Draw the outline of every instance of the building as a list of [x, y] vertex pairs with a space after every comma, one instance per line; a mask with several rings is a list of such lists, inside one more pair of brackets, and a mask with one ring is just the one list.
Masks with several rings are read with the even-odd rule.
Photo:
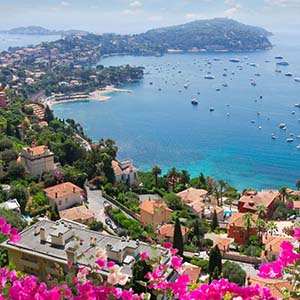
[[49, 150], [47, 146], [42, 145], [40, 146], [36, 146], [33, 142], [32, 147], [27, 147], [22, 149], [20, 156], [20, 160], [24, 165], [27, 171], [33, 176], [37, 176], [40, 180], [44, 172], [49, 172], [54, 171], [55, 167], [54, 160], [54, 153], [53, 153]]
[[[167, 241], [173, 241], [174, 233], [175, 226], [172, 224], [165, 224], [159, 227], [158, 232], [157, 238], [159, 243], [162, 244]], [[183, 242], [186, 243], [188, 238], [188, 228], [184, 226], [181, 225], [181, 231], [183, 239]]]
[[[242, 244], [247, 244], [248, 240], [248, 234], [247, 230], [244, 226], [244, 221], [243, 216], [246, 214], [242, 213], [233, 213], [229, 220], [228, 226], [227, 228], [228, 234], [228, 238], [233, 238], [235, 243]], [[258, 234], [255, 228], [255, 222], [258, 218], [258, 216], [257, 215], [253, 215], [253, 221], [250, 228], [249, 235], [250, 236]]]
[[89, 209], [82, 205], [83, 206], [78, 206], [60, 211], [59, 214], [60, 218], [69, 220], [81, 223], [90, 224], [96, 220], [95, 217], [95, 212]]
[[[67, 262], [72, 262], [74, 269], [90, 265], [95, 266], [96, 254], [100, 249], [106, 252], [109, 261], [113, 261], [122, 267], [121, 272], [131, 277], [132, 275], [132, 266], [135, 261], [138, 260], [142, 252], [147, 252], [151, 258], [153, 252], [151, 246], [137, 240], [130, 240], [123, 237], [112, 236], [89, 230], [86, 226], [78, 223], [62, 219], [55, 222], [45, 219], [25, 229], [20, 233], [22, 237], [21, 241], [15, 244], [7, 240], [0, 245], [8, 251], [8, 258], [16, 265], [16, 270], [38, 276], [40, 280], [46, 281], [49, 274], [54, 278], [59, 275], [61, 269], [65, 274], [72, 272], [67, 266]], [[161, 252], [167, 261], [169, 258], [166, 251], [162, 249]], [[100, 272], [104, 275], [108, 274], [108, 270], [106, 267]]]
[[290, 237], [272, 236], [268, 235], [270, 236], [266, 236], [263, 240], [263, 244], [265, 245], [265, 252], [264, 250], [261, 256], [262, 260], [269, 261], [275, 261], [278, 257], [281, 251], [281, 247], [280, 246], [283, 241], [291, 242], [294, 240]]
[[184, 204], [190, 208], [190, 210], [197, 214], [201, 219], [204, 215], [204, 211], [208, 193], [206, 190], [202, 189], [196, 189], [192, 187], [178, 193], [176, 195], [180, 196]]
[[213, 219], [214, 212], [215, 210], [217, 215], [217, 219], [219, 222], [223, 222], [224, 220], [224, 209], [222, 207], [216, 206], [209, 206], [209, 207], [204, 209], [203, 216], [204, 217], [211, 220]]
[[50, 205], [54, 208], [56, 204], [58, 211], [64, 210], [73, 206], [77, 204], [81, 204], [82, 202], [82, 194], [84, 191], [79, 187], [70, 182], [66, 182], [44, 189], [45, 193]]
[[217, 238], [214, 242], [214, 247], [217, 246], [218, 246], [218, 247], [222, 254], [228, 252], [230, 250], [229, 247], [229, 246], [233, 241], [232, 239], [224, 238], [220, 237], [222, 238]]
[[133, 161], [129, 159], [118, 162], [118, 161], [113, 160], [112, 163], [112, 168], [113, 168], [116, 179], [118, 181], [125, 184], [131, 185], [138, 180], [138, 173], [137, 175], [138, 170], [137, 168], [133, 166]]
[[18, 199], [10, 199], [0, 204], [0, 208], [4, 208], [4, 209], [16, 212], [18, 214], [22, 213], [21, 212], [20, 205], [18, 201], [16, 200]]
[[198, 266], [191, 264], [187, 262], [184, 262], [182, 265], [183, 274], [187, 274], [189, 276], [190, 280], [190, 284], [194, 284], [198, 282], [201, 271], [201, 268]]
[[172, 214], [173, 210], [170, 209], [164, 201], [145, 200], [141, 203], [139, 207], [140, 209], [140, 219], [143, 224], [153, 224], [157, 225], [171, 222], [172, 220]]
[[0, 107], [5, 107], [7, 103], [8, 98], [7, 94], [3, 91], [2, 91], [0, 87]]
[[248, 212], [255, 213], [256, 213], [257, 207], [262, 205], [266, 207], [267, 210], [266, 217], [270, 219], [272, 216], [274, 211], [275, 201], [280, 199], [280, 194], [278, 191], [268, 190], [266, 191], [259, 192], [255, 191], [246, 191], [243, 195], [239, 200], [238, 204], [238, 208], [239, 212], [244, 213]]

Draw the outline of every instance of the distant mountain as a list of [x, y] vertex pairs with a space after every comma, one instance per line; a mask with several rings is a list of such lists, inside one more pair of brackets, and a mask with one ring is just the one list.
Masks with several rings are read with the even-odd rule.
[[2, 33], [11, 34], [15, 34], [38, 35], [61, 35], [66, 36], [64, 35], [80, 34], [84, 34], [88, 33], [86, 31], [78, 30], [50, 30], [40, 26], [28, 26], [26, 27], [19, 27], [8, 30], [6, 30], [0, 31]]
[[184, 24], [150, 30], [142, 34], [137, 35], [136, 38], [151, 47], [151, 45], [155, 46], [159, 44], [162, 49], [186, 50], [197, 50], [204, 49], [208, 51], [238, 51], [266, 49], [270, 48], [271, 44], [267, 37], [273, 34], [262, 28], [243, 24], [231, 19], [223, 18], [216, 18], [209, 20], [199, 20]]

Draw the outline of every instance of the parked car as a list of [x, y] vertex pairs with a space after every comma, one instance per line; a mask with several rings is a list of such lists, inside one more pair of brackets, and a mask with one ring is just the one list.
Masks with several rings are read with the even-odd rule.
[[106, 218], [105, 221], [106, 224], [110, 226], [112, 225], [112, 221], [108, 218]]

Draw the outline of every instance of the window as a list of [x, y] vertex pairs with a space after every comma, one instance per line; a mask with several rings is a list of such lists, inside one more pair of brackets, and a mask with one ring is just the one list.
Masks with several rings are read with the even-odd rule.
[[65, 198], [65, 202], [67, 205], [68, 201], [68, 198]]
[[244, 236], [244, 232], [242, 231], [240, 231], [240, 238], [243, 238]]
[[62, 205], [62, 201], [60, 199], [58, 202], [59, 207], [60, 206]]

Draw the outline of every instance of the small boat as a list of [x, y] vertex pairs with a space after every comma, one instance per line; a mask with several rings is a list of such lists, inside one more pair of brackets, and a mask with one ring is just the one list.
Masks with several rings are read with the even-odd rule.
[[270, 63], [270, 60], [265, 60], [265, 63]]
[[257, 67], [257, 64], [255, 63], [250, 63], [249, 66], [256, 67]]
[[275, 72], [279, 73], [283, 72], [279, 69], [275, 69]]
[[295, 113], [295, 111], [290, 112], [294, 115]]
[[216, 109], [212, 107], [208, 110], [211, 112], [212, 112]]
[[153, 83], [154, 82], [149, 82], [149, 85], [152, 85]]
[[299, 77], [295, 77], [294, 80], [294, 81], [299, 82], [300, 82], [300, 78]]
[[225, 73], [221, 75], [224, 77], [226, 77], [228, 75]]
[[221, 85], [224, 87], [228, 87], [228, 84], [224, 83]]
[[280, 129], [282, 129], [286, 127], [285, 123], [280, 123], [279, 126]]
[[284, 76], [291, 77], [293, 76], [293, 74], [289, 72], [284, 74], [286, 75]]
[[284, 58], [281, 56], [275, 56], [275, 59], [279, 59], [277, 60], [282, 59]]
[[163, 89], [159, 88], [158, 87], [158, 91], [161, 91]]
[[199, 103], [200, 102], [196, 99], [194, 97], [191, 101], [191, 104], [194, 105], [198, 105]]
[[297, 103], [293, 105], [296, 106], [294, 107], [300, 108], [300, 103]]
[[277, 136], [273, 133], [272, 132], [271, 138], [273, 139], [277, 139]]
[[198, 95], [200, 95], [200, 92], [197, 92]]
[[227, 113], [228, 118], [230, 115], [230, 113]]
[[288, 66], [289, 64], [289, 63], [285, 61], [280, 61], [282, 62], [278, 62], [277, 65], [282, 66]]
[[216, 91], [220, 91], [221, 89], [220, 88], [216, 88]]
[[260, 96], [260, 99], [264, 98], [262, 97], [264, 96]]
[[262, 126], [259, 126], [258, 129], [262, 129]]
[[297, 145], [296, 147], [299, 151], [300, 149], [300, 145]]
[[230, 63], [231, 62], [237, 63], [241, 61], [240, 60], [236, 58], [232, 58], [234, 59], [229, 59]]
[[255, 73], [257, 74], [253, 74], [258, 77], [262, 75], [259, 73]]
[[255, 120], [251, 120], [251, 123], [255, 123]]
[[251, 80], [251, 85], [254, 86], [256, 86], [256, 82], [253, 80], [252, 82]]
[[210, 75], [205, 75], [204, 78], [206, 79], [210, 79], [211, 80], [215, 78], [214, 76]]
[[288, 138], [287, 137], [286, 142], [290, 143], [294, 141], [294, 139], [292, 138]]

